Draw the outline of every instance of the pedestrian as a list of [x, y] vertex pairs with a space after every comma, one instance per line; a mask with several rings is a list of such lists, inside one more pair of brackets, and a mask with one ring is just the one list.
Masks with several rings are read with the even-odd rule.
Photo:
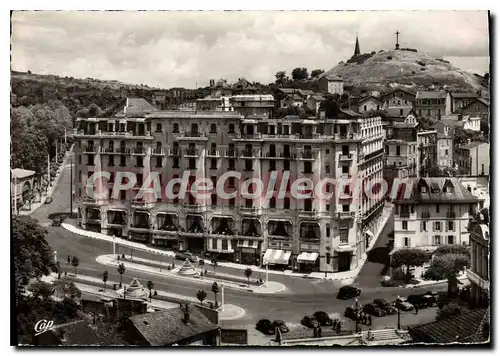
[[337, 333], [340, 334], [341, 332], [341, 324], [340, 320], [337, 324]]
[[322, 329], [320, 325], [318, 328], [317, 334], [320, 339], [322, 334]]
[[337, 321], [337, 319], [334, 319], [333, 324], [333, 329], [336, 329]]
[[418, 313], [418, 305], [415, 305], [415, 315], [419, 314]]
[[370, 314], [368, 317], [368, 325], [371, 326], [372, 326], [372, 318]]

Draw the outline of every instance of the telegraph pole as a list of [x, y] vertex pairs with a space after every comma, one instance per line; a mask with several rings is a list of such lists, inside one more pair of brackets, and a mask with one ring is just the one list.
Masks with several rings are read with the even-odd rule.
[[[73, 215], [73, 156], [71, 156], [70, 165], [70, 217], [74, 216]], [[70, 153], [71, 155], [71, 152]]]

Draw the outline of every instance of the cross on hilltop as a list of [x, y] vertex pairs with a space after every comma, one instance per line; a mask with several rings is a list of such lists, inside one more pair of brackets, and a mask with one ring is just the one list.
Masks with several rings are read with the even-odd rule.
[[395, 49], [398, 50], [399, 48], [399, 36], [400, 32], [397, 30], [396, 34], [395, 32], [396, 36], [396, 40]]

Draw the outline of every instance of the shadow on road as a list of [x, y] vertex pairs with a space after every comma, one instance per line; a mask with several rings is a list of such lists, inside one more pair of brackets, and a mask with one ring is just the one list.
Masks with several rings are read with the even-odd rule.
[[390, 261], [389, 260], [389, 254], [390, 250], [389, 247], [377, 247], [368, 252], [367, 259], [370, 262], [377, 263], [385, 265], [388, 265]]

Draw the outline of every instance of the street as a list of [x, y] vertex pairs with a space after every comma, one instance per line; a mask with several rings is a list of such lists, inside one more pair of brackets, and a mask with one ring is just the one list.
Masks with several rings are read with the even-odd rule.
[[[354, 300], [341, 301], [336, 299], [336, 295], [341, 285], [340, 281], [302, 278], [296, 276], [278, 275], [272, 274], [269, 279], [282, 283], [286, 286], [286, 291], [275, 294], [259, 295], [244, 291], [226, 289], [225, 294], [226, 302], [245, 308], [246, 314], [240, 320], [224, 321], [224, 325], [243, 326], [247, 327], [255, 324], [260, 318], [280, 319], [292, 324], [298, 324], [304, 315], [311, 315], [316, 311], [321, 310], [331, 314], [343, 315], [345, 308], [353, 304]], [[61, 227], [50, 227], [49, 214], [70, 212], [70, 170], [68, 165], [63, 171], [60, 183], [53, 195], [53, 202], [38, 209], [32, 216], [48, 227], [47, 241], [56, 252], [63, 271], [73, 271], [73, 267], [67, 263], [68, 255], [79, 257], [78, 274], [100, 278], [104, 270], [108, 270], [110, 280], [119, 280], [119, 274], [114, 268], [96, 263], [96, 256], [112, 253], [112, 247], [110, 243], [89, 238], [72, 233]], [[355, 283], [362, 291], [358, 302], [362, 304], [370, 303], [374, 298], [382, 298], [392, 301], [399, 295], [405, 296], [414, 293], [411, 289], [396, 287], [380, 287], [381, 272], [385, 265], [372, 256], [382, 250], [387, 242], [388, 231], [384, 231], [370, 254], [367, 261]], [[126, 271], [123, 277], [124, 283], [128, 283], [134, 278], [138, 278], [143, 284], [148, 280], [153, 281], [156, 289], [184, 295], [195, 296], [198, 290], [204, 288], [208, 294], [212, 294], [204, 283], [133, 271]], [[434, 320], [435, 310], [430, 310], [419, 313], [418, 317], [407, 313], [402, 313], [401, 324], [405, 325]], [[395, 327], [397, 316], [393, 315], [374, 319], [373, 328]], [[160, 258], [156, 255], [142, 251], [133, 250], [133, 256], [152, 260]], [[217, 269], [226, 273], [243, 276], [243, 271], [219, 266]], [[117, 245], [117, 253], [130, 255], [130, 249]], [[444, 285], [423, 288], [421, 292], [445, 289]], [[172, 259], [164, 257], [163, 264], [172, 263]], [[67, 218], [66, 223], [74, 223]]]

